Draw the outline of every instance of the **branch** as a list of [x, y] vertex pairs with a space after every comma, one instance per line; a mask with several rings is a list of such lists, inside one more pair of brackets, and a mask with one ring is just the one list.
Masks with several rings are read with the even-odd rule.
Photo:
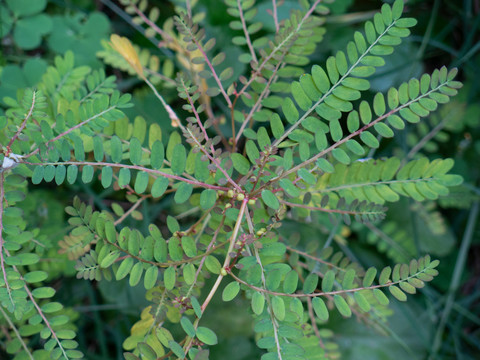
[[363, 54], [361, 54], [357, 60], [339, 80], [313, 105], [310, 109], [306, 111], [304, 115], [294, 124], [278, 139], [274, 142], [273, 146], [277, 146], [294, 130], [313, 112], [315, 108], [323, 102], [329, 96], [330, 96], [337, 87], [340, 86], [344, 79], [346, 79], [350, 74], [361, 62], [365, 56], [367, 56], [373, 47], [376, 46], [379, 41], [396, 23], [395, 21], [387, 27], [382, 34], [378, 36], [376, 40], [369, 46]]
[[380, 212], [375, 212], [369, 211], [371, 212], [363, 211], [365, 212], [359, 211], [354, 211], [334, 209], [329, 209], [322, 207], [308, 206], [310, 205], [292, 203], [282, 200], [279, 201], [287, 206], [302, 208], [315, 211], [319, 211], [329, 213], [347, 214], [350, 215], [376, 215]]
[[[5, 267], [4, 250], [3, 245], [4, 247], [3, 228], [4, 230], [3, 221], [4, 205], [5, 195], [5, 191], [4, 187], [5, 181], [4, 172], [1, 172], [0, 175], [0, 263], [7, 292], [11, 303], [15, 309], [15, 304], [13, 300], [10, 287], [8, 281]], [[7, 251], [5, 248], [5, 252]]]
[[14, 332], [16, 336], [23, 348], [25, 352], [28, 356], [30, 360], [34, 360], [34, 358], [20, 334], [14, 323], [11, 320], [3, 309], [1, 305], [0, 307], [0, 311], [3, 316], [4, 319], [8, 322], [9, 326]]
[[442, 83], [435, 88], [400, 106], [394, 109], [372, 121], [358, 130], [352, 133], [341, 140], [338, 141], [326, 149], [320, 152], [316, 155], [302, 163], [299, 164], [289, 170], [284, 172], [280, 175], [272, 179], [262, 187], [255, 191], [252, 197], [262, 190], [271, 183], [279, 180], [286, 177], [290, 174], [295, 172], [304, 167], [314, 162], [320, 158], [324, 156], [330, 152], [334, 149], [345, 143], [352, 138], [357, 136], [372, 127], [376, 124], [401, 110], [401, 109], [409, 107], [411, 104], [416, 102], [423, 98], [428, 96], [432, 93], [438, 91], [442, 87], [446, 85], [446, 83]]
[[115, 168], [125, 168], [149, 173], [184, 182], [200, 187], [216, 190], [228, 191], [230, 188], [214, 185], [209, 184], [175, 175], [166, 173], [158, 170], [152, 169], [147, 168], [135, 165], [117, 164], [108, 163], [104, 162], [78, 162], [74, 161], [60, 162], [34, 163], [23, 161], [21, 162], [28, 165], [38, 166], [53, 165], [53, 166], [62, 165], [73, 165], [80, 166], [84, 165], [99, 166], [103, 166]]
[[292, 32], [284, 39], [274, 48], [273, 48], [271, 52], [262, 62], [256, 70], [252, 75], [252, 76], [240, 91], [238, 94], [238, 96], [242, 95], [253, 81], [261, 74], [261, 72], [267, 63], [273, 58], [276, 53], [282, 49], [284, 45], [288, 43], [301, 29], [304, 23], [313, 12], [316, 7], [322, 0], [316, 0], [315, 2], [307, 12], [302, 19], [298, 24], [296, 29]]
[[270, 86], [277, 78], [276, 74], [279, 68], [284, 65], [282, 62], [287, 52], [284, 52], [281, 59], [277, 64], [274, 70], [265, 87], [259, 97], [242, 124], [236, 136], [235, 142], [238, 143], [239, 139], [250, 120], [256, 112], [258, 112], [262, 106], [261, 103], [262, 100], [267, 97], [270, 92]]
[[[241, 0], [237, 0], [237, 6], [239, 11], [239, 15], [246, 41], [248, 47], [253, 60], [254, 61], [256, 65], [258, 62], [255, 51], [251, 42], [246, 23], [241, 3]], [[278, 23], [276, 23], [276, 26], [278, 26]], [[278, 29], [277, 27], [277, 31], [278, 33]]]
[[274, 20], [276, 32], [277, 34], [279, 31], [279, 24], [277, 11], [277, 7], [276, 0], [272, 0], [273, 11], [273, 15], [272, 15]]
[[11, 139], [7, 145], [7, 153], [4, 155], [8, 156], [10, 153], [10, 148], [23, 130], [26, 126], [28, 119], [32, 116], [34, 109], [36, 101], [36, 93], [37, 92], [33, 91], [32, 103], [28, 113], [27, 114], [21, 125], [18, 129], [14, 136]]
[[[59, 338], [58, 338], [56, 333], [53, 329], [49, 321], [46, 317], [45, 315], [36, 301], [32, 293], [26, 284], [25, 282], [24, 284], [24, 288], [27, 294], [44, 323], [47, 326], [51, 333], [51, 335], [55, 340], [61, 350], [64, 357], [64, 359], [68, 360], [69, 358], [66, 353]], [[21, 279], [24, 280], [22, 275], [15, 265], [12, 265], [12, 268], [19, 274]], [[10, 255], [8, 251], [9, 250], [4, 250], [9, 257]]]
[[[61, 133], [55, 137], [47, 141], [44, 145], [46, 146], [56, 141], [72, 132], [93, 120], [94, 120], [102, 116], [108, 112], [116, 108], [116, 106], [112, 106], [101, 112], [95, 115], [90, 118], [85, 120], [65, 131]], [[40, 150], [40, 148], [37, 148], [29, 154], [26, 155], [22, 158], [28, 158], [37, 154]]]

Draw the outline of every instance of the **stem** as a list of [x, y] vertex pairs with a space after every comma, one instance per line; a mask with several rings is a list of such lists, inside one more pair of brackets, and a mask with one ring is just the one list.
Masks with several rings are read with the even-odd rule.
[[329, 209], [321, 207], [309, 206], [310, 205], [292, 203], [282, 200], [280, 200], [281, 203], [288, 206], [293, 207], [303, 208], [305, 209], [324, 212], [329, 213], [335, 213], [353, 215], [377, 215], [383, 213], [379, 211], [377, 212], [369, 212], [353, 211], [334, 209]]
[[[256, 63], [258, 63], [257, 57], [250, 38], [246, 23], [244, 16], [243, 10], [241, 4], [241, 0], [237, 0], [237, 6], [239, 11], [239, 15], [246, 41], [248, 47], [253, 60]], [[276, 25], [278, 28], [278, 22], [277, 20]], [[278, 33], [278, 29], [277, 27], [277, 31]], [[276, 13], [276, 8], [275, 11]]]
[[[185, 29], [188, 29], [189, 37], [190, 35], [191, 39], [197, 47], [198, 50], [202, 55], [205, 61], [205, 62], [209, 68], [215, 81], [227, 103], [229, 108], [233, 107], [232, 106], [232, 103], [223, 86], [219, 77], [216, 72], [203, 47], [197, 39], [195, 34], [192, 32], [190, 27], [185, 24]], [[179, 19], [184, 23], [183, 19]]]
[[[277, 78], [276, 74], [278, 70], [282, 64], [283, 59], [286, 53], [284, 52], [282, 59], [278, 62], [276, 66], [265, 87], [254, 105], [245, 119], [240, 128], [238, 133], [235, 138], [235, 141], [238, 142], [244, 130], [253, 116], [261, 107], [261, 102], [270, 92], [270, 86], [275, 79]], [[235, 98], [238, 99], [239, 95]]]
[[322, 0], [316, 0], [314, 4], [311, 7], [306, 13], [302, 19], [298, 24], [297, 28], [286, 36], [271, 52], [262, 62], [256, 70], [252, 75], [252, 76], [240, 91], [238, 94], [238, 96], [242, 95], [250, 85], [256, 78], [257, 76], [261, 75], [261, 72], [265, 66], [274, 56], [277, 52], [281, 50], [283, 46], [289, 42], [301, 29], [304, 23], [310, 16], [313, 12], [316, 7]]
[[436, 359], [436, 356], [439, 351], [442, 344], [442, 337], [455, 300], [455, 294], [458, 289], [470, 246], [473, 238], [476, 222], [478, 215], [480, 206], [480, 202], [475, 202], [472, 207], [469, 216], [466, 229], [461, 243], [448, 293], [441, 319], [436, 331], [429, 360]]
[[329, 96], [333, 93], [333, 92], [350, 74], [361, 62], [365, 56], [367, 56], [370, 51], [378, 42], [388, 31], [391, 27], [395, 25], [396, 21], [395, 21], [387, 27], [382, 34], [377, 37], [377, 38], [357, 60], [339, 80], [314, 104], [310, 109], [306, 111], [304, 115], [294, 124], [278, 139], [274, 142], [273, 146], [277, 146], [294, 130], [308, 117], [315, 108], [323, 102]]
[[[116, 106], [113, 106], [95, 115], [90, 118], [85, 120], [65, 131], [61, 133], [55, 137], [47, 141], [44, 145], [47, 146], [72, 132], [93, 120], [102, 116], [112, 110], [116, 108]], [[37, 154], [40, 150], [40, 148], [37, 148], [29, 154], [24, 156], [23, 158], [28, 158]]]
[[29, 359], [34, 360], [34, 358], [20, 334], [18, 330], [15, 325], [8, 316], [3, 309], [1, 305], [0, 307], [0, 311], [3, 316], [4, 319], [8, 322], [9, 326], [15, 334], [29, 358]]
[[10, 287], [8, 281], [5, 267], [4, 252], [3, 245], [4, 247], [3, 228], [3, 224], [4, 202], [5, 191], [4, 186], [4, 172], [1, 172], [0, 175], [0, 259], [1, 269], [3, 273], [3, 277], [8, 295], [11, 303], [15, 309], [15, 304], [12, 297]]
[[[232, 235], [230, 239], [230, 243], [222, 269], [226, 270], [229, 266], [231, 258], [230, 255], [234, 247], [238, 233], [240, 229], [242, 221], [248, 201], [246, 197], [242, 202], [236, 222]], [[201, 307], [202, 313], [208, 305], [219, 286], [224, 276], [220, 273], [215, 283], [207, 297]]]
[[166, 173], [158, 170], [146, 168], [139, 166], [135, 165], [119, 164], [115, 164], [104, 162], [78, 162], [74, 161], [60, 162], [34, 163], [22, 161], [22, 163], [29, 165], [37, 166], [54, 165], [54, 166], [61, 165], [73, 165], [80, 166], [84, 165], [99, 166], [108, 166], [114, 168], [126, 168], [134, 170], [142, 171], [171, 179], [182, 181], [193, 185], [209, 189], [227, 191], [229, 190], [229, 188], [205, 183], [194, 180], [187, 179], [183, 177], [171, 174]]
[[368, 287], [362, 287], [351, 289], [343, 289], [334, 291], [326, 292], [317, 292], [308, 294], [298, 293], [290, 294], [272, 291], [252, 285], [245, 281], [241, 279], [230, 271], [229, 270], [229, 275], [233, 277], [237, 281], [256, 291], [276, 296], [282, 296], [296, 298], [310, 298], [324, 296], [330, 296], [334, 295], [352, 293], [363, 290], [371, 290], [379, 288], [383, 288], [388, 287], [399, 284], [400, 282], [404, 282], [411, 278], [415, 278], [417, 274], [421, 273], [425, 270], [423, 270], [404, 279], [399, 280], [395, 282], [389, 282], [385, 284], [381, 285], [372, 285]]
[[184, 128], [180, 121], [179, 117], [178, 117], [174, 111], [166, 102], [160, 94], [155, 87], [148, 79], [144, 77], [143, 79], [146, 83], [152, 90], [157, 98], [159, 99], [170, 118], [172, 123], [172, 126], [178, 126], [183, 130], [185, 129]]
[[115, 227], [116, 226], [119, 224], [127, 217], [136, 209], [140, 206], [140, 204], [148, 197], [146, 196], [142, 196], [134, 205], [119, 218], [114, 222]]
[[325, 349], [325, 346], [322, 340], [319, 332], [318, 327], [316, 323], [316, 320], [313, 309], [312, 300], [309, 298], [307, 298], [307, 302], [308, 310], [309, 315], [312, 326], [313, 329], [316, 337], [318, 338], [319, 342], [319, 346], [323, 349]]
[[284, 172], [280, 175], [272, 179], [266, 184], [262, 187], [255, 191], [255, 193], [251, 195], [254, 196], [264, 188], [271, 183], [279, 180], [286, 177], [290, 174], [295, 172], [304, 167], [314, 162], [325, 155], [330, 152], [334, 149], [345, 143], [352, 138], [357, 136], [372, 127], [379, 122], [385, 119], [403, 109], [408, 107], [412, 104], [427, 96], [432, 93], [436, 92], [442, 87], [446, 85], [446, 83], [442, 83], [435, 88], [400, 106], [379, 117], [341, 140], [338, 141], [326, 149], [320, 152], [316, 155], [309, 159], [297, 165], [289, 170]]
[[279, 31], [279, 24], [277, 11], [277, 7], [276, 0], [272, 0], [273, 12], [273, 17], [275, 25], [276, 33], [280, 32]]
[[[56, 332], [53, 329], [50, 323], [41, 309], [30, 290], [26, 284], [24, 284], [24, 289], [34, 306], [46, 326], [47, 326], [51, 333], [51, 335], [55, 340], [61, 350], [64, 357], [64, 358], [68, 360], [69, 358], [66, 353], [65, 350], [62, 345], [60, 340], [57, 336]], [[15, 265], [12, 265], [12, 267], [21, 277], [23, 281], [23, 277], [20, 272]], [[5, 249], [6, 255], [10, 256], [9, 252]]]
[[[36, 93], [37, 92], [33, 91], [32, 102], [30, 109], [22, 123], [15, 134], [8, 143], [7, 147], [7, 151], [9, 152], [11, 147], [18, 137], [23, 130], [26, 126], [28, 119], [32, 116], [36, 102]], [[8, 153], [4, 155], [8, 156], [10, 154]]]
[[[248, 199], [246, 197], [242, 202], [232, 235], [230, 239], [230, 245], [228, 250], [226, 256], [222, 270], [223, 270], [229, 267], [231, 258], [229, 253], [232, 252], [237, 237], [239, 232], [246, 207], [248, 203]], [[224, 277], [221, 272], [215, 282], [209, 293], [201, 306], [201, 311], [203, 313], [218, 289], [219, 286]], [[193, 338], [190, 338], [183, 349], [186, 355], [193, 344]], [[200, 321], [200, 318], [197, 318], [193, 325], [196, 330]], [[218, 227], [221, 228], [221, 226]]]

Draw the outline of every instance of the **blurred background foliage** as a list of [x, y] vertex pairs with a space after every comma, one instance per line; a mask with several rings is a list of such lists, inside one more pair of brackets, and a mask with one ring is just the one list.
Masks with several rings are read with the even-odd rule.
[[[419, 21], [411, 36], [389, 57], [372, 82], [372, 92], [383, 91], [408, 79], [443, 65], [460, 68], [461, 80], [465, 85], [458, 96], [423, 123], [382, 144], [374, 155], [378, 158], [393, 154], [408, 160], [421, 154], [430, 158], [451, 157], [457, 162], [454, 171], [464, 177], [464, 184], [452, 190], [452, 195], [435, 203], [403, 200], [390, 207], [387, 217], [383, 222], [368, 227], [355, 223], [349, 228], [339, 225], [333, 238], [346, 254], [363, 264], [382, 266], [427, 253], [440, 259], [440, 276], [407, 303], [394, 302], [391, 320], [381, 328], [371, 328], [359, 322], [346, 322], [339, 316], [331, 318], [328, 325], [334, 332], [344, 359], [477, 359], [480, 352], [480, 229], [477, 225], [480, 193], [480, 0], [409, 0], [406, 6], [406, 13]], [[55, 57], [69, 50], [74, 52], [76, 65], [87, 65], [117, 76], [119, 89], [132, 93], [135, 107], [126, 112], [131, 120], [140, 115], [149, 123], [158, 123], [166, 140], [172, 129], [168, 118], [152, 93], [135, 77], [117, 69], [119, 60], [108, 57], [104, 44], [112, 32], [126, 36], [143, 49], [145, 62], [154, 57], [165, 75], [172, 77], [178, 64], [172, 51], [157, 47], [115, 0], [1, 0], [0, 6], [0, 116], [5, 96], [16, 97], [23, 88], [35, 86]], [[31, 189], [28, 197], [21, 205], [31, 225], [40, 229], [39, 239], [45, 244], [46, 260], [39, 265], [50, 272], [51, 286], [58, 289], [57, 298], [69, 309], [78, 329], [80, 347], [89, 359], [123, 359], [122, 343], [147, 303], [142, 287], [129, 287], [126, 279], [122, 282], [91, 282], [75, 279], [74, 262], [62, 253], [60, 244], [69, 229], [64, 210], [76, 193], [99, 209], [108, 209], [119, 198], [113, 190], [102, 191], [96, 183], [88, 184], [77, 183], [59, 188], [46, 184]], [[223, 303], [217, 298], [202, 321], [220, 335], [219, 345], [212, 348], [211, 358], [236, 360], [261, 358], [253, 338], [247, 300], [237, 297], [232, 303]], [[331, 13], [327, 18], [325, 38], [318, 51], [311, 56], [312, 64], [323, 63], [329, 55], [345, 47], [352, 34], [382, 6], [381, 0], [340, 0], [330, 5]], [[237, 33], [228, 26], [231, 19], [222, 0], [199, 0], [195, 10], [206, 14], [202, 22], [207, 34], [216, 36], [217, 47], [227, 54], [226, 64], [234, 67], [235, 76], [244, 73], [247, 67], [238, 60], [238, 48], [231, 45], [231, 39]], [[143, 230], [153, 219], [163, 223], [168, 214], [179, 214], [189, 209], [189, 205], [174, 205], [171, 195], [154, 202], [144, 202], [129, 224]], [[315, 241], [322, 229], [322, 225], [303, 227], [285, 223], [294, 238], [313, 239], [309, 246], [318, 246]], [[160, 11], [159, 26], [174, 13], [174, 6], [181, 4], [180, 0], [150, 0]], [[275, 29], [268, 11], [272, 1], [258, 0], [257, 20], [265, 24], [264, 30]], [[170, 104], [179, 108], [174, 87], [166, 79], [157, 78], [155, 82]], [[279, 19], [286, 18], [290, 10], [298, 7], [297, 0], [285, 0], [279, 10]], [[0, 335], [0, 359], [8, 359], [6, 354]], [[0, 328], [7, 325], [0, 318]]]

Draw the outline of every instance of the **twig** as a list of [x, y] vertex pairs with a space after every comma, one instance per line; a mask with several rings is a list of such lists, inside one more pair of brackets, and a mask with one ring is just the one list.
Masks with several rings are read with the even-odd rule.
[[[3, 309], [1, 305], [0, 307], [0, 311], [3, 316], [3, 317], [8, 323], [10, 328], [15, 334], [18, 340], [22, 346], [25, 352], [31, 360], [34, 360], [34, 358], [23, 339], [15, 325], [8, 316]], [[8, 333], [8, 331], [6, 335], [10, 335]]]
[[376, 215], [381, 212], [371, 212], [373, 211], [368, 212], [343, 210], [335, 209], [329, 209], [322, 207], [308, 206], [310, 205], [292, 203], [282, 200], [280, 200], [280, 202], [288, 206], [302, 208], [315, 211], [319, 211], [329, 213], [347, 214], [350, 215]]
[[9, 155], [10, 149], [13, 144], [26, 126], [28, 119], [32, 116], [33, 112], [36, 102], [36, 93], [37, 92], [33, 91], [32, 103], [30, 108], [21, 125], [18, 129], [14, 136], [12, 137], [8, 143], [7, 148], [8, 153], [4, 154], [7, 156]]
[[[15, 308], [15, 304], [13, 300], [9, 283], [8, 284], [7, 273], [5, 267], [4, 251], [4, 247], [3, 228], [4, 230], [3, 221], [4, 205], [5, 195], [5, 191], [4, 187], [5, 181], [4, 172], [1, 172], [0, 175], [0, 262], [6, 289], [11, 303]], [[7, 251], [5, 248], [5, 252]]]
[[73, 165], [80, 166], [84, 165], [99, 166], [103, 166], [115, 168], [124, 168], [141, 171], [165, 177], [171, 179], [177, 180], [191, 184], [195, 186], [216, 190], [228, 191], [230, 188], [205, 183], [193, 180], [187, 179], [183, 177], [171, 174], [166, 173], [158, 170], [146, 168], [137, 165], [117, 164], [102, 162], [79, 162], [74, 161], [60, 162], [34, 163], [23, 161], [21, 162], [29, 165], [38, 166], [55, 165], [53, 166], [62, 165]]
[[313, 311], [312, 300], [309, 298], [307, 298], [308, 314], [309, 312], [310, 321], [316, 337], [318, 338], [319, 342], [319, 346], [323, 349], [325, 349], [325, 346], [322, 340], [319, 332], [318, 327], [316, 323], [316, 319]]
[[119, 218], [114, 222], [115, 227], [116, 226], [119, 224], [134, 211], [138, 208], [143, 201], [148, 197], [146, 196], [141, 196], [138, 201], [131, 207]]
[[[277, 64], [265, 87], [262, 91], [259, 97], [242, 124], [236, 136], [235, 140], [237, 144], [243, 132], [254, 114], [258, 112], [261, 107], [261, 101], [269, 94], [270, 90], [270, 86], [275, 79], [277, 78], [276, 74], [279, 68], [283, 65], [282, 61], [286, 53], [284, 52], [281, 60]], [[238, 100], [238, 95], [237, 98]]]
[[448, 294], [439, 324], [436, 331], [429, 360], [435, 360], [442, 343], [442, 337], [455, 299], [455, 294], [458, 289], [470, 246], [471, 242], [472, 241], [480, 206], [480, 202], [475, 202], [472, 207], [469, 216], [466, 228], [460, 247], [448, 292]]
[[[246, 41], [246, 43], [248, 47], [253, 60], [256, 65], [258, 62], [257, 57], [251, 41], [247, 27], [246, 21], [245, 20], [241, 2], [241, 0], [237, 0], [237, 6], [239, 11], [239, 15]], [[278, 22], [276, 22], [276, 26], [278, 26]], [[275, 0], [273, 0], [274, 2], [275, 4]], [[278, 33], [278, 29], [277, 27], [277, 31]]]
[[273, 15], [272, 15], [274, 20], [276, 32], [277, 34], [279, 31], [279, 24], [277, 11], [277, 7], [276, 0], [272, 0], [273, 11]]
[[[272, 179], [262, 187], [255, 191], [255, 193], [251, 195], [254, 196], [263, 189], [271, 183], [279, 180], [286, 177], [290, 174], [295, 172], [304, 167], [314, 162], [320, 158], [324, 156], [330, 152], [334, 149], [345, 143], [352, 138], [357, 136], [372, 127], [379, 122], [385, 119], [401, 110], [410, 106], [411, 104], [416, 102], [425, 97], [427, 97], [432, 93], [438, 91], [442, 87], [446, 85], [446, 83], [442, 83], [435, 88], [420, 96], [398, 107], [379, 117], [363, 127], [347, 136], [341, 140], [338, 141], [326, 149], [320, 152], [311, 158], [295, 166], [289, 170], [284, 172], [280, 175]], [[298, 124], [299, 122], [295, 123]], [[291, 130], [292, 128], [288, 129]]]
[[284, 45], [288, 43], [301, 29], [304, 23], [310, 16], [313, 12], [316, 7], [322, 0], [316, 0], [314, 4], [311, 7], [306, 13], [302, 19], [298, 24], [296, 29], [285, 37], [270, 53], [262, 62], [258, 67], [251, 77], [238, 94], [238, 96], [242, 95], [254, 80], [258, 77], [265, 66], [274, 56], [278, 51], [282, 49]]
[[[112, 110], [116, 108], [116, 106], [111, 106], [103, 111], [83, 121], [76, 125], [61, 133], [55, 137], [47, 141], [44, 145], [47, 146], [52, 143], [67, 135], [93, 120], [94, 120], [102, 116]], [[23, 157], [23, 159], [28, 158], [37, 154], [40, 150], [40, 148], [39, 147]]]
[[[34, 297], [32, 293], [28, 287], [25, 282], [24, 286], [24, 290], [25, 290], [27, 294], [44, 323], [50, 331], [51, 335], [55, 340], [61, 350], [63, 355], [65, 359], [69, 359], [63, 346], [55, 331], [53, 329], [49, 321], [41, 309]], [[23, 280], [23, 277], [20, 272], [15, 265], [12, 265], [12, 267], [21, 277]], [[10, 255], [8, 251], [9, 250], [5, 250], [6, 253], [9, 257]]]
[[368, 55], [372, 48], [377, 45], [378, 41], [395, 25], [396, 21], [395, 21], [387, 27], [382, 34], [380, 34], [377, 38], [366, 50], [363, 54], [361, 54], [357, 60], [339, 80], [334, 84], [332, 86], [314, 105], [310, 107], [301, 118], [286, 131], [280, 138], [275, 141], [273, 145], [277, 146], [294, 130], [313, 112], [315, 108], [323, 102], [329, 96], [330, 96], [337, 87], [340, 86], [344, 79], [346, 79], [350, 74], [362, 61], [364, 57]]

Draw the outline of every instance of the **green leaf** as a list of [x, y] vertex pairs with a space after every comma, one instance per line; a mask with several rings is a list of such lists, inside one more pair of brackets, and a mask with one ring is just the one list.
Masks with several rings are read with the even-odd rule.
[[165, 192], [168, 187], [169, 183], [169, 179], [165, 177], [161, 176], [159, 176], [154, 182], [152, 186], [151, 193], [154, 198], [161, 197]]
[[262, 191], [261, 195], [262, 199], [267, 206], [275, 210], [277, 210], [279, 208], [280, 204], [278, 199], [273, 192], [267, 189], [266, 189]]
[[282, 110], [284, 114], [286, 119], [289, 123], [294, 124], [299, 118], [299, 114], [293, 102], [290, 98], [285, 98], [285, 99], [282, 105]]
[[317, 287], [318, 281], [318, 277], [316, 274], [312, 273], [305, 278], [305, 279], [303, 287], [303, 293], [308, 294], [310, 294], [314, 292], [314, 291]]
[[[195, 281], [195, 272], [196, 274], [195, 266], [191, 263], [187, 263], [183, 268], [183, 276], [186, 284], [188, 285], [192, 285]], [[183, 246], [183, 238], [182, 240], [182, 248]]]
[[349, 269], [345, 272], [344, 277], [342, 283], [342, 285], [343, 289], [348, 290], [353, 288], [354, 281], [356, 274], [355, 270], [353, 269]]
[[215, 274], [219, 274], [221, 269], [221, 265], [217, 258], [211, 255], [210, 255], [206, 257], [205, 261], [205, 265], [207, 269], [211, 272]]
[[82, 172], [82, 181], [86, 184], [93, 180], [93, 176], [94, 170], [92, 165], [87, 165], [83, 167]]
[[199, 340], [204, 343], [208, 345], [215, 345], [219, 342], [216, 335], [213, 331], [208, 328], [201, 326], [197, 328], [196, 335]]
[[385, 306], [389, 304], [389, 301], [385, 294], [379, 289], [374, 289], [373, 292], [374, 296], [381, 305], [385, 305]]
[[[324, 158], [319, 158], [316, 163], [316, 164], [319, 168], [320, 169], [326, 173], [332, 173], [334, 172], [334, 168], [332, 164], [327, 160]], [[347, 143], [348, 145], [348, 142]]]
[[340, 148], [336, 148], [332, 150], [332, 153], [333, 157], [341, 163], [346, 165], [350, 164], [351, 160], [347, 153], [342, 149]]
[[171, 168], [174, 174], [179, 175], [180, 175], [185, 171], [186, 163], [186, 151], [185, 147], [181, 144], [177, 144], [174, 148], [171, 159]]
[[141, 262], [137, 262], [133, 267], [130, 273], [129, 281], [129, 285], [132, 286], [136, 286], [139, 282], [143, 273], [143, 265]]
[[78, 167], [75, 165], [69, 165], [67, 169], [67, 180], [69, 184], [73, 184], [76, 180], [78, 175]]
[[233, 300], [237, 295], [239, 293], [240, 287], [239, 283], [235, 281], [233, 281], [226, 286], [223, 291], [222, 296], [223, 301], [227, 302]]
[[165, 153], [164, 147], [161, 141], [156, 140], [153, 144], [151, 148], [151, 155], [150, 159], [152, 168], [156, 169], [160, 169], [163, 165]]
[[334, 295], [334, 302], [335, 306], [340, 313], [342, 315], [345, 317], [351, 317], [352, 313], [351, 309], [345, 300], [341, 295]]
[[[104, 188], [108, 188], [111, 185], [113, 176], [113, 171], [111, 167], [106, 166], [102, 168], [101, 177], [101, 183]], [[84, 170], [85, 172], [85, 167]]]
[[104, 157], [103, 141], [99, 136], [95, 136], [94, 138], [93, 136], [93, 143], [94, 157], [97, 162], [102, 162]]
[[330, 270], [325, 273], [325, 274], [321, 284], [323, 293], [324, 292], [328, 292], [332, 291], [334, 282], [335, 280], [335, 272], [331, 270]]
[[238, 153], [234, 153], [230, 155], [234, 167], [240, 174], [245, 175], [249, 172], [250, 168], [250, 163], [245, 157]]
[[279, 296], [273, 296], [271, 301], [272, 307], [273, 312], [275, 316], [279, 321], [283, 321], [285, 318], [285, 304], [283, 298]]
[[187, 236], [183, 236], [181, 242], [182, 248], [185, 253], [188, 257], [193, 257], [197, 255], [197, 247], [195, 241], [192, 237]]
[[35, 168], [32, 177], [32, 183], [36, 185], [40, 183], [43, 180], [45, 171], [45, 167], [43, 166], [35, 166]]
[[330, 88], [330, 82], [326, 73], [320, 66], [316, 65], [315, 64], [312, 68], [312, 75], [314, 82], [316, 86], [322, 93], [326, 93]]
[[44, 271], [32, 271], [24, 275], [24, 280], [28, 283], [35, 283], [43, 281], [47, 279], [48, 277], [48, 273]]
[[187, 317], [183, 316], [180, 321], [180, 323], [183, 329], [188, 336], [193, 337], [196, 335], [196, 332], [194, 327], [190, 320]]
[[122, 188], [126, 187], [125, 186], [130, 184], [131, 178], [131, 174], [130, 169], [126, 168], [122, 168], [119, 170], [118, 177], [118, 185]]
[[122, 159], [122, 144], [120, 138], [115, 135], [111, 138], [110, 145], [110, 154], [113, 162], [118, 163], [120, 163]]
[[377, 272], [376, 268], [372, 267], [370, 267], [366, 272], [363, 279], [363, 287], [370, 287], [375, 279]]
[[133, 258], [129, 256], [130, 257], [125, 258], [120, 265], [117, 270], [116, 275], [116, 279], [117, 281], [122, 279], [126, 277], [130, 272], [134, 264], [134, 260]]
[[103, 258], [101, 262], [100, 261], [100, 266], [103, 268], [107, 268], [109, 267], [120, 257], [121, 253], [120, 251], [113, 251]]
[[371, 308], [370, 304], [366, 299], [361, 293], [360, 291], [356, 291], [355, 293], [354, 291], [354, 296], [355, 300], [361, 309], [365, 312], [369, 312]]
[[53, 297], [56, 291], [53, 288], [49, 287], [42, 287], [32, 290], [32, 294], [35, 298], [40, 299], [45, 299]]
[[259, 292], [254, 292], [254, 294], [252, 296], [251, 304], [253, 312], [257, 315], [259, 315], [263, 313], [265, 303], [265, 299], [263, 294]]
[[298, 279], [298, 273], [294, 270], [290, 270], [286, 275], [284, 281], [283, 288], [285, 293], [290, 294], [294, 293], [297, 289], [299, 277]]
[[171, 290], [174, 288], [176, 280], [176, 272], [174, 267], [168, 267], [164, 272], [164, 281], [165, 287], [167, 290]]
[[193, 189], [193, 185], [190, 184], [183, 181], [177, 189], [175, 193], [174, 199], [177, 204], [181, 204], [187, 201], [190, 197], [192, 193]]
[[390, 280], [390, 276], [392, 271], [391, 267], [385, 267], [381, 272], [379, 278], [379, 283], [380, 285], [384, 285]]
[[389, 289], [390, 293], [398, 300], [403, 302], [407, 300], [407, 297], [405, 293], [396, 286], [390, 286]]
[[182, 346], [181, 346], [176, 342], [172, 340], [171, 339], [168, 343], [168, 345], [172, 351], [178, 358], [183, 359], [185, 358], [185, 353], [183, 350]]
[[158, 275], [158, 268], [155, 266], [151, 266], [146, 270], [144, 278], [144, 288], [148, 290], [154, 287], [157, 281]]
[[299, 170], [298, 171], [298, 175], [308, 184], [312, 185], [316, 184], [317, 180], [317, 178], [311, 173], [307, 170], [303, 168]]
[[285, 179], [281, 179], [279, 182], [280, 187], [289, 195], [292, 197], [297, 197], [300, 195], [300, 191], [289, 179], [283, 178]]
[[329, 313], [327, 308], [323, 300], [319, 297], [314, 297], [312, 300], [312, 305], [316, 315], [321, 321], [327, 321], [329, 317]]
[[143, 172], [138, 172], [135, 181], [134, 189], [137, 194], [139, 194], [143, 193], [146, 189], [148, 185], [149, 181], [149, 174], [146, 172], [141, 171]]
[[136, 138], [132, 138], [130, 141], [129, 151], [130, 155], [130, 161], [135, 165], [140, 165], [142, 156], [142, 149], [140, 141]]
[[377, 93], [374, 98], [373, 104], [373, 108], [375, 113], [377, 116], [381, 116], [385, 113], [386, 109], [384, 97], [382, 93]]

